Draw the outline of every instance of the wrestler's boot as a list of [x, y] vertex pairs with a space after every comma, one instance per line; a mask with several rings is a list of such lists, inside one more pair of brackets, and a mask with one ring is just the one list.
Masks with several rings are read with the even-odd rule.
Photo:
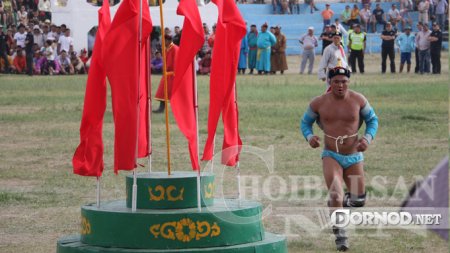
[[158, 108], [158, 109], [151, 111], [154, 113], [163, 113], [165, 109], [165, 102], [161, 101], [160, 100], [160, 104]]
[[336, 239], [335, 238], [336, 247], [337, 251], [346, 251], [349, 249], [348, 238], [344, 229], [345, 228], [339, 228], [335, 226], [334, 225], [332, 229]]
[[354, 195], [349, 192], [346, 192], [344, 196], [343, 203], [343, 207], [356, 207], [354, 208], [362, 207], [365, 205], [366, 197], [366, 193], [359, 195]]

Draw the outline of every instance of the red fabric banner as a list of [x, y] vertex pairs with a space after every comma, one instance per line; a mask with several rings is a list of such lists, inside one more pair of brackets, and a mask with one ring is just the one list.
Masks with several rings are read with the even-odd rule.
[[227, 149], [222, 154], [222, 163], [230, 166], [234, 166], [238, 160], [238, 154], [230, 151], [234, 149], [238, 150], [242, 143], [239, 136], [237, 125], [238, 120], [237, 105], [235, 102], [235, 82], [240, 49], [240, 44], [242, 39], [246, 34], [246, 25], [234, 1], [232, 0], [211, 0], [218, 8], [219, 15], [216, 30], [215, 40], [212, 57], [210, 85], [210, 103], [208, 119], [208, 137], [205, 146], [202, 160], [211, 160], [214, 152], [214, 140], [218, 122], [221, 112], [222, 112], [224, 127], [224, 138], [223, 149]]
[[[113, 113], [115, 128], [114, 159], [114, 170], [116, 174], [120, 170], [133, 170], [136, 166], [136, 149], [138, 148], [138, 157], [144, 157], [149, 154], [148, 143], [149, 140], [147, 122], [148, 122], [148, 80], [145, 70], [148, 64], [142, 64], [148, 60], [145, 58], [148, 38], [152, 30], [152, 23], [150, 16], [148, 4], [146, 0], [142, 0], [142, 46], [138, 49], [139, 41], [139, 0], [124, 0], [121, 4], [115, 16], [110, 29], [104, 40], [103, 51], [103, 57], [106, 74], [111, 85]], [[139, 56], [141, 60], [141, 69], [139, 69]], [[138, 89], [138, 82], [140, 85]], [[138, 138], [138, 145], [136, 142]]]
[[195, 108], [195, 97], [193, 64], [196, 54], [201, 48], [204, 42], [204, 34], [201, 20], [197, 5], [195, 0], [181, 0], [176, 13], [185, 17], [183, 25], [182, 35], [178, 52], [175, 64], [175, 75], [173, 83], [172, 92], [170, 103], [174, 117], [181, 132], [184, 134], [188, 141], [191, 162], [193, 170], [199, 170], [198, 149], [198, 144], [197, 127]]
[[106, 107], [106, 75], [102, 63], [102, 50], [104, 37], [109, 29], [111, 24], [109, 5], [109, 1], [104, 1], [102, 6], [98, 12], [98, 28], [89, 72], [86, 87], [83, 112], [80, 129], [80, 143], [75, 152], [72, 161], [73, 173], [84, 176], [94, 176], [101, 177], [104, 168], [103, 155], [103, 145], [102, 136], [103, 118]]

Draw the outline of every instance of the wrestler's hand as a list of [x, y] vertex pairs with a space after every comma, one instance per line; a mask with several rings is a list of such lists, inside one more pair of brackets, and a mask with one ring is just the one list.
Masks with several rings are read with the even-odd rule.
[[318, 136], [314, 136], [310, 139], [309, 143], [312, 148], [315, 148], [320, 147], [320, 138]]
[[357, 150], [358, 152], [362, 152], [366, 151], [369, 145], [366, 139], [364, 138], [360, 138], [362, 139], [359, 139], [357, 146]]

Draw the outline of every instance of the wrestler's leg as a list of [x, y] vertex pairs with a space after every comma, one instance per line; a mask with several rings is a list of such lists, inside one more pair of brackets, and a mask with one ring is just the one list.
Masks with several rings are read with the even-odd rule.
[[343, 194], [343, 168], [339, 165], [337, 161], [330, 157], [323, 157], [323, 171], [324, 177], [327, 187], [329, 191], [329, 202], [330, 212], [333, 212], [335, 209], [342, 208]]
[[347, 187], [348, 192], [346, 194], [345, 193], [343, 207], [364, 207], [366, 198], [365, 191], [365, 182], [364, 177], [363, 162], [355, 164], [344, 170], [344, 176], [343, 174], [344, 181]]
[[[330, 214], [337, 209], [342, 208], [343, 198], [343, 191], [342, 187], [343, 183], [342, 176], [343, 178], [343, 170], [337, 161], [330, 157], [323, 157], [323, 172], [324, 176], [329, 192], [329, 200], [328, 204], [330, 208]], [[333, 226], [332, 231], [336, 238], [335, 242], [336, 244], [336, 249], [339, 251], [345, 251], [349, 249], [348, 238], [346, 234], [345, 229]]]

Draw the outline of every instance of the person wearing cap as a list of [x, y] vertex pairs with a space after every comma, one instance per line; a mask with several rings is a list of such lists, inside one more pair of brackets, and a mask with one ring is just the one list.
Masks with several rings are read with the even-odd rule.
[[404, 33], [400, 34], [396, 40], [396, 42], [399, 48], [401, 61], [400, 59], [400, 67], [399, 72], [402, 73], [404, 66], [405, 62], [407, 65], [407, 71], [409, 74], [411, 67], [411, 57], [412, 53], [415, 49], [415, 37], [411, 32], [411, 27], [407, 26], [404, 30]]
[[[168, 35], [165, 35], [164, 40], [165, 45], [166, 49], [166, 61], [167, 84], [168, 98], [170, 101], [174, 75], [175, 75], [174, 70], [175, 61], [179, 48], [179, 47], [174, 44], [172, 36]], [[155, 95], [155, 99], [160, 101], [160, 105], [157, 109], [152, 112], [156, 113], [160, 113], [164, 112], [165, 108], [165, 85], [164, 76], [162, 76], [159, 86]]]
[[423, 24], [421, 32], [420, 30], [416, 35], [415, 42], [417, 46], [419, 53], [418, 51], [419, 59], [419, 73], [422, 74], [426, 73], [430, 73], [430, 42], [429, 37], [431, 33], [427, 25]]
[[325, 30], [326, 25], [330, 25], [331, 21], [332, 16], [333, 18], [334, 13], [331, 9], [330, 6], [327, 2], [325, 10], [322, 11], [321, 14], [323, 21], [323, 25], [324, 25], [322, 30]]
[[332, 43], [333, 39], [332, 40], [333, 34], [331, 31], [331, 26], [326, 24], [325, 29], [321, 34], [319, 38], [322, 42], [322, 49], [321, 54], [323, 55], [325, 48]]
[[441, 61], [440, 61], [442, 46], [442, 33], [440, 29], [439, 24], [435, 22], [435, 23], [432, 24], [432, 31], [429, 37], [430, 45], [430, 52], [432, 68], [432, 74], [440, 74], [441, 72]]
[[350, 51], [349, 61], [353, 73], [356, 73], [356, 61], [358, 61], [358, 65], [360, 73], [364, 73], [364, 54], [366, 47], [366, 33], [361, 31], [360, 25], [358, 24], [354, 24], [354, 29], [352, 33], [350, 33], [349, 38], [349, 43], [348, 47]]
[[345, 52], [343, 47], [341, 43], [342, 39], [342, 33], [334, 33], [332, 39], [333, 37], [333, 43], [326, 47], [324, 51], [323, 55], [319, 63], [318, 70], [318, 78], [326, 82], [326, 87], [328, 91], [330, 86], [329, 82], [328, 75], [329, 70], [334, 68], [337, 66], [341, 66], [348, 69], [348, 64]]
[[252, 24], [250, 27], [250, 31], [247, 35], [248, 44], [249, 48], [248, 57], [248, 67], [250, 70], [250, 74], [253, 74], [254, 69], [256, 68], [257, 56], [257, 49], [258, 49], [257, 45], [258, 31], [256, 25]]
[[272, 46], [272, 50], [273, 62], [271, 62], [271, 71], [274, 75], [279, 70], [281, 74], [285, 73], [283, 72], [288, 69], [286, 57], [286, 36], [282, 33], [281, 32], [281, 26], [277, 25], [275, 28], [275, 32], [274, 34], [276, 38], [276, 43]]
[[381, 34], [382, 44], [381, 46], [382, 48], [381, 52], [382, 56], [381, 71], [383, 75], [386, 71], [386, 64], [387, 58], [389, 55], [390, 65], [390, 69], [391, 73], [395, 73], [396, 69], [395, 64], [395, 53], [394, 46], [395, 40], [397, 36], [397, 31], [393, 29], [391, 24], [392, 23], [388, 22], [385, 29]]
[[[324, 94], [313, 99], [310, 103], [300, 122], [300, 131], [312, 149], [322, 146], [321, 138], [313, 133], [313, 127], [315, 121], [324, 133], [323, 141], [322, 164], [324, 177], [329, 193], [328, 207], [331, 215], [335, 210], [345, 207], [356, 208], [364, 207], [366, 200], [366, 195], [363, 162], [364, 158], [363, 152], [367, 150], [375, 137], [378, 129], [378, 117], [366, 98], [361, 94], [349, 89], [350, 81], [350, 71], [342, 67], [336, 67], [327, 72], [330, 80], [330, 92]], [[335, 243], [338, 251], [345, 251], [349, 249], [348, 238], [344, 229], [333, 225], [332, 229], [336, 238]], [[366, 125], [364, 135], [360, 137], [358, 133], [363, 121]], [[349, 191], [344, 194], [343, 181]]]
[[44, 46], [45, 40], [44, 36], [41, 32], [40, 27], [38, 25], [34, 25], [33, 28], [33, 32], [34, 42], [39, 46], [37, 47], [42, 48]]
[[[348, 43], [346, 41], [348, 38], [350, 30], [348, 31], [346, 30], [342, 24], [341, 24], [339, 19], [337, 18], [336, 17], [334, 24], [333, 24], [331, 25], [332, 31], [332, 33], [336, 32], [340, 32], [343, 36], [343, 41], [344, 45]], [[349, 28], [352, 29], [352, 27]], [[334, 25], [334, 28], [333, 26]]]
[[300, 74], [303, 74], [306, 66], [307, 61], [309, 61], [308, 70], [308, 74], [311, 74], [313, 69], [315, 57], [315, 49], [318, 45], [318, 40], [316, 36], [314, 36], [314, 27], [310, 26], [312, 27], [309, 27], [307, 33], [302, 36], [299, 40], [300, 44], [301, 44], [303, 49], [302, 56], [302, 60], [300, 68]]
[[373, 33], [377, 32], [377, 25], [379, 24], [383, 25], [383, 28], [386, 24], [386, 16], [384, 11], [379, 3], [377, 3], [375, 8], [372, 13], [373, 18], [371, 18], [372, 26], [372, 31]]
[[270, 72], [271, 68], [271, 48], [276, 42], [276, 38], [271, 32], [267, 31], [268, 26], [267, 23], [266, 23], [261, 26], [261, 31], [258, 35], [257, 40], [257, 48], [258, 46], [257, 55], [256, 69], [258, 70], [258, 74], [267, 74]]

